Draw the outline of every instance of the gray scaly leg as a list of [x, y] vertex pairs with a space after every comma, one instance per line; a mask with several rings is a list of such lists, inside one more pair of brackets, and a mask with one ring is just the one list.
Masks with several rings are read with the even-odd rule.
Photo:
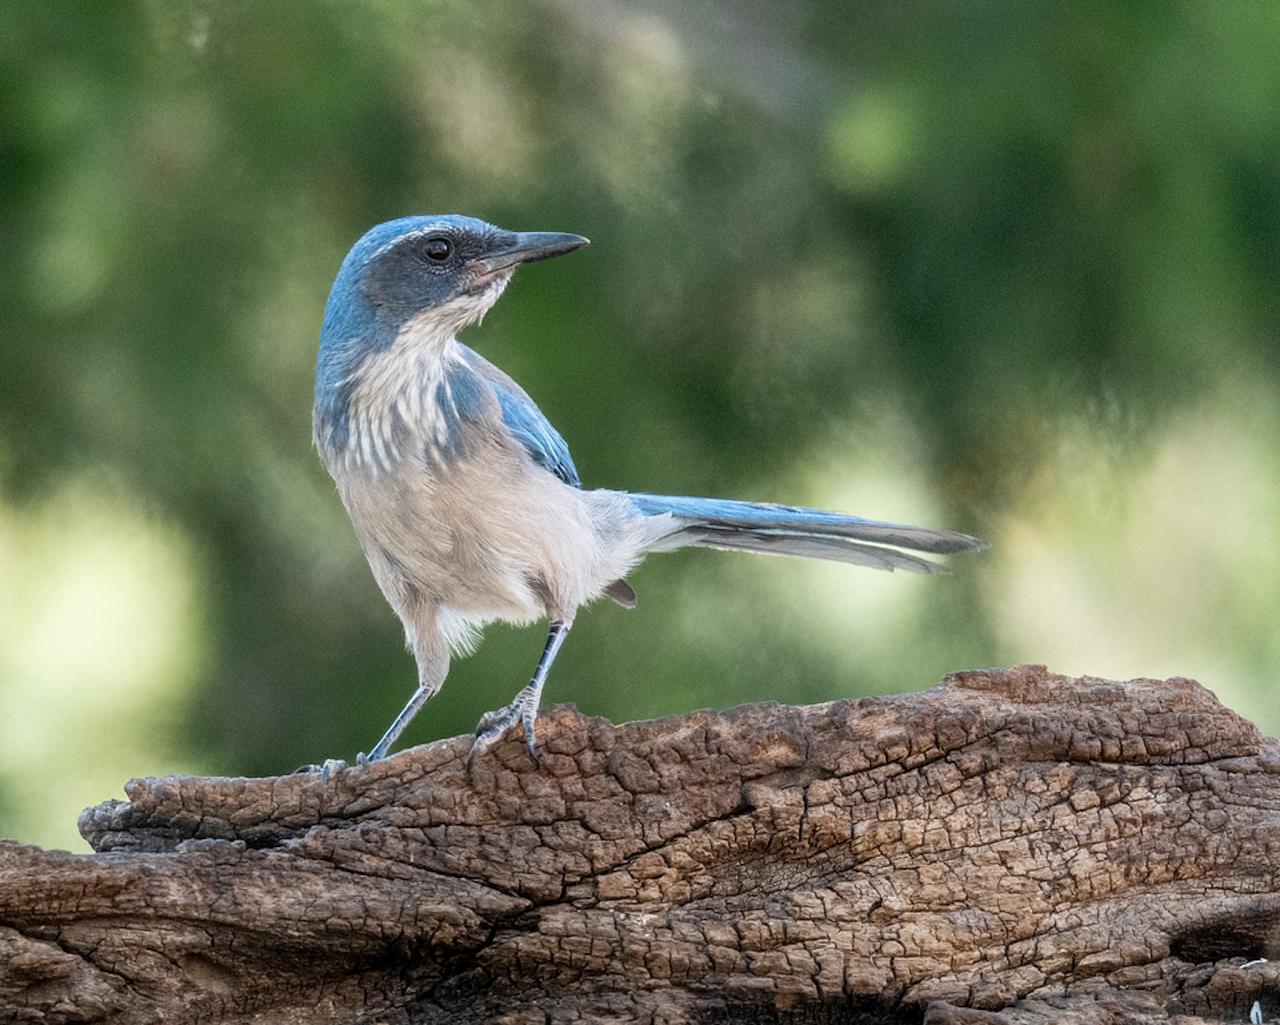
[[535, 725], [542, 691], [547, 675], [571, 625], [570, 621], [558, 620], [551, 622], [547, 641], [531, 682], [521, 690], [507, 707], [486, 713], [479, 721], [469, 758], [470, 762], [494, 745], [517, 721], [523, 724], [526, 743], [532, 757], [537, 760]]
[[432, 688], [421, 682], [418, 688], [378, 742], [367, 756], [362, 753], [357, 756], [357, 763], [362, 764], [379, 760], [385, 757], [400, 735], [417, 713], [436, 692], [438, 688]]

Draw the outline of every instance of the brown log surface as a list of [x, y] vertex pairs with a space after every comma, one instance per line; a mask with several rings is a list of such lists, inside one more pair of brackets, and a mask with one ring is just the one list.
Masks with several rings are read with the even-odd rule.
[[539, 719], [543, 759], [535, 766], [515, 734], [467, 770], [468, 738], [452, 738], [332, 775], [247, 779], [168, 777], [130, 781], [127, 802], [110, 801], [83, 813], [80, 829], [98, 853], [83, 856], [0, 842], [0, 1022], [134, 1023], [809, 1022], [1048, 1025], [1246, 1020], [1256, 999], [1270, 1017], [1280, 1011], [1280, 963], [1250, 963], [1274, 955], [1280, 922], [1280, 747], [1193, 681], [1071, 679], [1027, 666], [954, 675], [926, 693], [797, 707], [764, 704], [619, 726], [560, 707]]

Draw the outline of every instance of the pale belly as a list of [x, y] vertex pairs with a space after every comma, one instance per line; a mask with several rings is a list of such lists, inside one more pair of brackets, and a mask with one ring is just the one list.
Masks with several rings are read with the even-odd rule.
[[537, 467], [512, 468], [489, 460], [458, 462], [442, 476], [419, 466], [402, 466], [376, 476], [335, 473], [338, 487], [379, 586], [402, 617], [430, 609], [446, 620], [457, 620], [468, 628], [496, 619], [524, 624], [543, 617], [564, 618], [620, 577], [637, 561], [646, 539], [618, 530], [618, 497], [607, 492], [585, 492], [569, 486]]

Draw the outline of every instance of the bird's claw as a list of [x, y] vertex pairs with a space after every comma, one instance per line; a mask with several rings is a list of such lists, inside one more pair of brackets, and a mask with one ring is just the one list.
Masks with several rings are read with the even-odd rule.
[[349, 767], [345, 760], [330, 758], [319, 764], [306, 764], [295, 769], [292, 774], [319, 774], [323, 783], [327, 783], [332, 775]]
[[[339, 772], [354, 767], [351, 763], [341, 759], [330, 758], [319, 764], [306, 764], [295, 769], [292, 774], [319, 774], [322, 782], [327, 784], [332, 776]], [[356, 755], [354, 766], [365, 767], [377, 760], [361, 752]]]
[[504, 708], [485, 713], [478, 722], [472, 747], [467, 760], [471, 765], [477, 757], [487, 751], [506, 735], [510, 728], [518, 723], [522, 723], [527, 748], [532, 759], [537, 763], [539, 758], [536, 740], [537, 696], [531, 687], [525, 687], [510, 704]]

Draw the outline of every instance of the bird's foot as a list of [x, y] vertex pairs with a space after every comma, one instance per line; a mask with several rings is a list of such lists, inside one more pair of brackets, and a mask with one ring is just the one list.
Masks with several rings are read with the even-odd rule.
[[538, 695], [532, 686], [527, 686], [518, 693], [513, 701], [505, 708], [488, 712], [482, 716], [477, 726], [474, 740], [468, 759], [469, 763], [473, 763], [475, 759], [493, 746], [517, 723], [522, 723], [527, 749], [536, 764], [539, 758], [536, 743], [536, 720], [538, 712]]
[[[351, 766], [344, 760], [330, 758], [319, 764], [306, 764], [295, 769], [292, 774], [320, 774], [322, 782], [327, 783], [332, 775]], [[357, 764], [365, 765], [365, 756], [361, 753], [357, 758]]]
[[[319, 764], [306, 764], [295, 769], [292, 774], [320, 774], [322, 782], [327, 783], [331, 776], [339, 772], [354, 767], [351, 763], [341, 759], [330, 758]], [[378, 760], [376, 756], [361, 752], [356, 755], [354, 766], [359, 767], [364, 767]]]

